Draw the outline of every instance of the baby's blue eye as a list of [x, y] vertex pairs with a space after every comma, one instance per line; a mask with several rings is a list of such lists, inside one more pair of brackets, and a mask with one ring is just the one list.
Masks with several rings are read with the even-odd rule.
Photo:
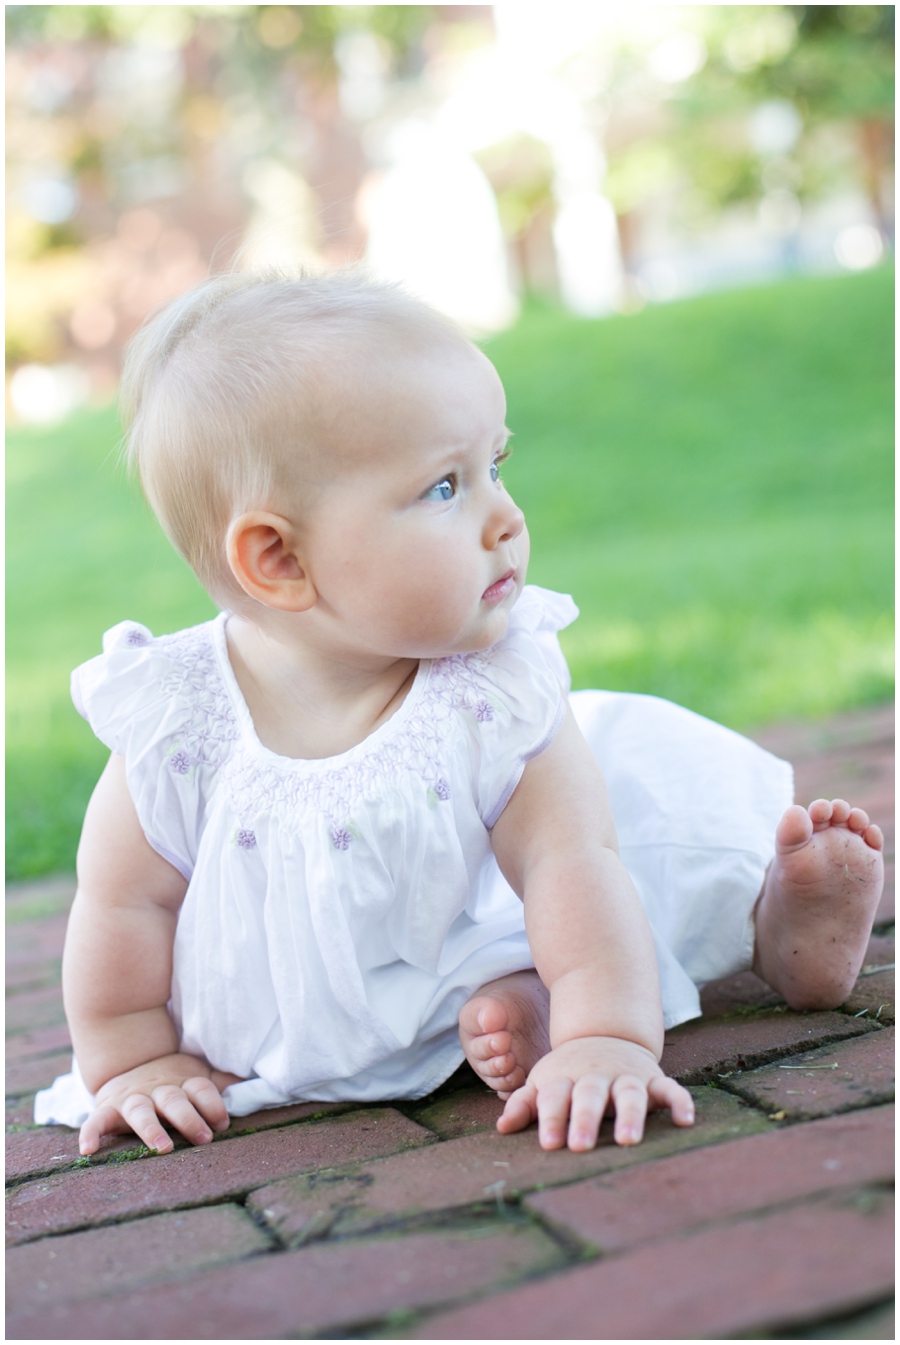
[[501, 474], [500, 469], [502, 464], [508, 460], [511, 450], [507, 449], [496, 457], [491, 463], [490, 470], [490, 477], [493, 482], [498, 482], [501, 478]]
[[430, 501], [445, 501], [453, 498], [455, 491], [455, 484], [451, 477], [447, 477], [437, 483], [426, 491], [421, 498]]

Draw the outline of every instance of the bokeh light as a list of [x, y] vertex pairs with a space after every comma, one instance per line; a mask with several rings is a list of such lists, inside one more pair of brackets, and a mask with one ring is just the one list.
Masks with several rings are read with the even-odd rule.
[[[15, 5], [7, 7], [8, 165], [8, 356], [10, 377], [21, 368], [78, 368], [85, 397], [103, 400], [116, 385], [124, 344], [148, 311], [212, 271], [231, 266], [325, 269], [357, 262], [413, 288], [478, 335], [506, 328], [534, 298], [591, 319], [711, 289], [766, 281], [797, 271], [861, 270], [879, 263], [893, 248], [893, 8], [886, 6], [612, 4], [601, 0], [503, 0], [491, 6]], [[7, 399], [14, 420], [30, 416], [31, 398]]]

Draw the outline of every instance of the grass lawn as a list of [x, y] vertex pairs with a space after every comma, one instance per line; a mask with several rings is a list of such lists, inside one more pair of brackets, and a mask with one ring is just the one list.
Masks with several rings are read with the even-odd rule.
[[[658, 693], [741, 729], [786, 716], [818, 716], [892, 695], [892, 487], [893, 273], [883, 269], [855, 276], [809, 279], [704, 297], [595, 323], [537, 308], [487, 347], [507, 386], [516, 454], [505, 470], [507, 483], [528, 516], [533, 548], [532, 581], [573, 593], [583, 616], [562, 638], [576, 684]], [[62, 426], [11, 432], [8, 453], [8, 870], [12, 878], [71, 868], [84, 805], [106, 754], [67, 700], [69, 669], [98, 651], [101, 631], [128, 616], [159, 633], [208, 618], [215, 609], [165, 539], [116, 461], [117, 418], [111, 409], [81, 413]]]

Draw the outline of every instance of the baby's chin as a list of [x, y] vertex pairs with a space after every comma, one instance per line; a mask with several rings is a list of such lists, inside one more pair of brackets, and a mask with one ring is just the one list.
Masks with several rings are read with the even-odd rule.
[[514, 601], [507, 601], [493, 609], [482, 631], [473, 632], [470, 638], [463, 636], [449, 653], [462, 654], [481, 652], [494, 646], [506, 636], [508, 629], [511, 609], [513, 605]]
[[491, 606], [486, 604], [476, 620], [463, 623], [455, 634], [448, 633], [443, 637], [436, 631], [426, 636], [421, 645], [412, 648], [403, 656], [423, 660], [431, 660], [484, 651], [494, 646], [506, 636], [512, 609], [519, 596], [522, 586], [518, 585], [514, 592], [498, 604]]

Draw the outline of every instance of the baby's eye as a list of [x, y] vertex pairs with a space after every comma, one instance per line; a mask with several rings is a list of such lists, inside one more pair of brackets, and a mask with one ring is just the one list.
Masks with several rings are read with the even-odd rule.
[[500, 468], [503, 463], [507, 461], [510, 455], [510, 449], [497, 456], [492, 462], [490, 468], [490, 476], [492, 481], [496, 482], [500, 480], [501, 476]]
[[424, 492], [421, 498], [427, 501], [446, 501], [451, 499], [455, 494], [456, 488], [455, 483], [455, 479], [451, 477], [447, 477], [434, 485]]

